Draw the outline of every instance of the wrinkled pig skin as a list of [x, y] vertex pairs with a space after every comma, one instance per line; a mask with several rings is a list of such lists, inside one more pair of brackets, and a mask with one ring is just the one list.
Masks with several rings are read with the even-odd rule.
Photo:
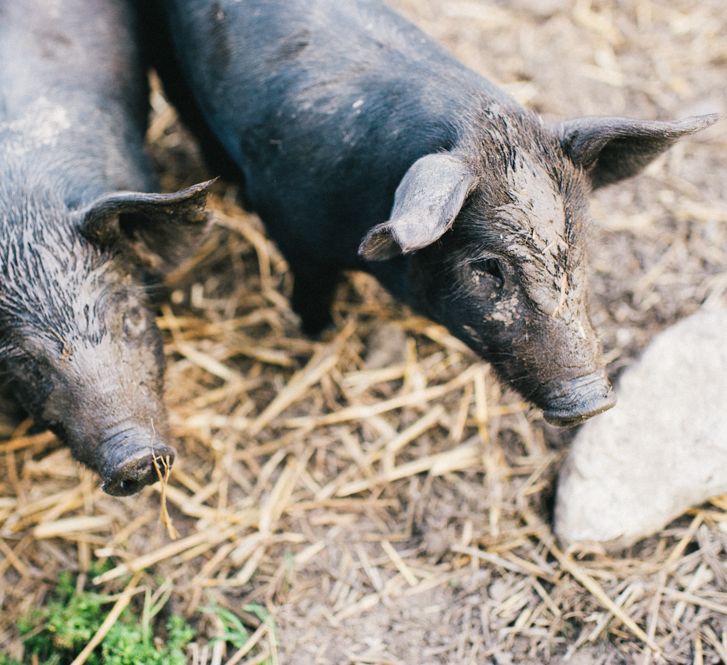
[[0, 0], [0, 365], [0, 382], [38, 424], [52, 429], [79, 460], [99, 473], [108, 494], [129, 495], [157, 479], [156, 458], [172, 462], [176, 452], [169, 446], [167, 418], [162, 399], [164, 360], [160, 334], [147, 300], [146, 277], [170, 268], [194, 246], [206, 227], [206, 183], [172, 194], [150, 193], [158, 186], [143, 145], [146, 128], [148, 92], [144, 62], [137, 48], [137, 18], [128, 4], [119, 0]]
[[578, 423], [613, 406], [614, 399], [589, 315], [585, 242], [589, 190], [633, 176], [673, 142], [713, 124], [715, 116], [694, 117], [677, 122], [643, 121], [625, 118], [582, 118], [548, 126], [481, 76], [465, 67], [415, 26], [377, 0], [155, 0], [149, 20], [158, 49], [156, 59], [168, 92], [200, 139], [213, 170], [243, 181], [245, 205], [258, 212], [295, 274], [292, 304], [306, 332], [316, 334], [331, 323], [330, 306], [342, 270], [363, 270], [372, 273], [397, 298], [446, 327], [494, 366], [500, 377], [543, 410], [547, 421], [562, 425]]

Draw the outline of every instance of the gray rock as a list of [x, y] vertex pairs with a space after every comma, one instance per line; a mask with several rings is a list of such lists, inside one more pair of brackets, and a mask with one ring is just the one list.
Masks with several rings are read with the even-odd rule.
[[727, 308], [700, 311], [657, 336], [646, 350], [638, 363], [623, 374], [618, 389], [618, 403], [615, 408], [587, 423], [577, 435], [560, 473], [555, 512], [555, 532], [564, 545], [597, 543], [609, 550], [619, 549], [657, 531], [688, 508], [727, 491]]

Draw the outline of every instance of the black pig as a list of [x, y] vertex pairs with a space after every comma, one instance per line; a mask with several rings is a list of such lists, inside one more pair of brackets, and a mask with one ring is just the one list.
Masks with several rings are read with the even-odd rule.
[[590, 190], [632, 176], [680, 137], [703, 129], [717, 118], [708, 115], [671, 123], [618, 118], [584, 118], [549, 127], [485, 79], [461, 64], [414, 26], [377, 0], [157, 0], [162, 23], [166, 22], [177, 64], [160, 56], [159, 65], [171, 96], [217, 158], [223, 151], [238, 168], [247, 204], [258, 212], [291, 266], [295, 280], [292, 302], [305, 330], [315, 334], [330, 322], [330, 304], [342, 270], [354, 269], [370, 271], [395, 296], [443, 325], [493, 364], [500, 376], [544, 410], [546, 419], [557, 424], [575, 423], [606, 410], [615, 403], [589, 317], [584, 232], [588, 219], [586, 198]]
[[122, 0], [0, 0], [0, 363], [0, 377], [23, 407], [69, 445], [75, 457], [99, 473], [108, 494], [128, 495], [157, 479], [153, 456], [174, 460], [174, 451], [167, 443], [167, 420], [162, 398], [164, 360], [160, 335], [147, 302], [143, 273], [167, 269], [183, 256], [205, 227], [206, 183], [174, 194], [145, 193], [158, 187], [143, 146], [148, 104], [145, 65], [138, 51], [136, 18]]

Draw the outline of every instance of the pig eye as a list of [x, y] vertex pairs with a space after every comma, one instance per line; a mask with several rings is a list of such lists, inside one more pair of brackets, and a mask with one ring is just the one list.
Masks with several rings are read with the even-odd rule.
[[499, 290], [504, 286], [505, 278], [500, 262], [494, 258], [478, 259], [471, 263], [470, 267], [476, 279], [481, 283], [488, 281], [494, 284], [495, 288]]
[[141, 307], [130, 307], [123, 317], [123, 330], [124, 334], [130, 337], [137, 337], [145, 331], [146, 327], [146, 319], [144, 311]]

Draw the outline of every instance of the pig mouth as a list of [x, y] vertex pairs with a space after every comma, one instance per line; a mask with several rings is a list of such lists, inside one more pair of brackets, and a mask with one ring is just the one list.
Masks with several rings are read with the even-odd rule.
[[596, 372], [561, 383], [558, 391], [554, 396], [550, 396], [543, 408], [543, 414], [546, 421], [551, 424], [562, 427], [570, 427], [581, 423], [612, 408], [616, 402], [616, 397], [612, 387], [603, 369]]

